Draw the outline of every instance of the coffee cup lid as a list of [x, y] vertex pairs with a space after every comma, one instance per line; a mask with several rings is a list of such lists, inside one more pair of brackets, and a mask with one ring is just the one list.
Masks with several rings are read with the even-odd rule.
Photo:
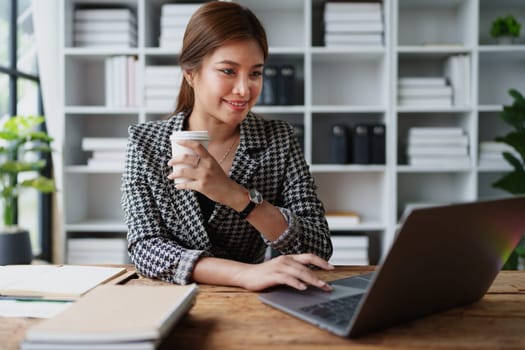
[[170, 137], [170, 140], [195, 140], [200, 141], [209, 140], [209, 138], [208, 131], [204, 130], [205, 131], [174, 131]]

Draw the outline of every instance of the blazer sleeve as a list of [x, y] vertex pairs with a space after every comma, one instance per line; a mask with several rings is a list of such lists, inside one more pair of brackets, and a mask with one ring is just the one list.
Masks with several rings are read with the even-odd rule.
[[274, 241], [266, 241], [266, 243], [283, 254], [313, 253], [327, 260], [331, 257], [333, 251], [328, 224], [326, 220], [324, 207], [317, 195], [315, 183], [300, 147], [297, 139], [293, 133], [293, 129], [289, 127], [288, 139], [289, 147], [286, 159], [284, 178], [282, 185], [281, 197], [277, 205], [288, 223], [288, 229]]
[[131, 259], [140, 274], [150, 278], [154, 278], [177, 284], [186, 284], [191, 282], [191, 275], [196, 262], [205, 252], [201, 250], [188, 249], [178, 244], [174, 235], [168, 230], [163, 222], [160, 209], [151, 188], [150, 182], [163, 175], [161, 167], [156, 175], [154, 170], [160, 167], [154, 164], [154, 148], [149, 148], [155, 142], [149, 142], [143, 137], [137, 135], [139, 127], [133, 126], [129, 128], [130, 134], [127, 149], [125, 171], [122, 177], [121, 189], [122, 193], [121, 201], [124, 212], [125, 221], [128, 227], [128, 249]]

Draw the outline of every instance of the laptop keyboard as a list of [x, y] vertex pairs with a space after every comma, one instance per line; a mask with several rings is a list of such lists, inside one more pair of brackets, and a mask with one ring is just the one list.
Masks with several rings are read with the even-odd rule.
[[325, 320], [334, 325], [341, 327], [348, 325], [360, 301], [364, 294], [363, 293], [357, 294], [346, 297], [336, 299], [321, 303], [300, 308], [300, 310], [321, 319]]

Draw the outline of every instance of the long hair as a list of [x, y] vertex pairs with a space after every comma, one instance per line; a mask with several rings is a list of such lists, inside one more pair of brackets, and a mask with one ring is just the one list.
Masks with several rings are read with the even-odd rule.
[[[203, 4], [193, 15], [187, 25], [183, 39], [182, 47], [178, 62], [183, 71], [199, 71], [204, 57], [226, 43], [232, 41], [254, 39], [261, 47], [265, 62], [268, 55], [268, 44], [264, 27], [251, 10], [236, 3], [216, 1]], [[193, 89], [183, 76], [176, 107], [173, 115], [183, 111], [189, 115], [193, 109], [194, 101], [194, 94]]]

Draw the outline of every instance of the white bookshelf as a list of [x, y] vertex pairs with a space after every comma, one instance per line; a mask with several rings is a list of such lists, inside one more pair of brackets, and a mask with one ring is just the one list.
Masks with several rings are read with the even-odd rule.
[[[295, 69], [298, 93], [297, 104], [290, 106], [256, 106], [254, 110], [272, 119], [283, 119], [303, 126], [305, 156], [316, 179], [319, 195], [328, 211], [355, 211], [361, 215], [361, 223], [333, 229], [336, 235], [369, 235], [377, 257], [385, 254], [394, 239], [398, 221], [405, 206], [415, 202], [450, 203], [506, 194], [491, 188], [491, 184], [506, 169], [482, 168], [478, 167], [478, 146], [480, 141], [490, 140], [508, 130], [498, 117], [502, 104], [511, 102], [506, 90], [513, 87], [525, 92], [525, 39], [512, 46], [498, 46], [487, 34], [492, 20], [498, 15], [513, 13], [525, 24], [525, 8], [519, 0], [383, 0], [384, 45], [367, 46], [323, 47], [323, 0], [241, 0], [257, 14], [266, 27], [270, 46], [269, 64], [292, 64]], [[137, 20], [137, 46], [123, 49], [73, 47], [73, 9], [102, 4], [97, 0], [61, 0], [62, 43], [60, 56], [62, 72], [64, 123], [64, 168], [62, 192], [65, 208], [63, 223], [65, 238], [120, 235], [124, 240], [126, 232], [120, 202], [120, 167], [94, 168], [87, 166], [88, 154], [81, 149], [81, 137], [126, 137], [129, 124], [163, 118], [172, 111], [164, 108], [146, 108], [143, 95], [139, 93], [137, 106], [113, 108], [105, 107], [104, 63], [106, 58], [117, 55], [134, 56], [138, 59], [137, 80], [138, 90], [142, 92], [144, 67], [151, 65], [175, 65], [178, 51], [158, 47], [161, 0], [111, 0], [103, 3], [131, 9]], [[465, 106], [439, 107], [401, 107], [397, 105], [397, 79], [408, 76], [435, 76], [443, 73], [444, 60], [453, 55], [466, 55], [470, 65], [469, 82], [471, 93]], [[452, 126], [464, 128], [469, 138], [470, 165], [466, 167], [441, 167], [421, 168], [408, 165], [404, 152], [407, 131], [413, 126]], [[386, 165], [342, 165], [329, 163], [330, 126], [339, 122], [350, 127], [360, 123], [384, 123], [386, 127]]]

